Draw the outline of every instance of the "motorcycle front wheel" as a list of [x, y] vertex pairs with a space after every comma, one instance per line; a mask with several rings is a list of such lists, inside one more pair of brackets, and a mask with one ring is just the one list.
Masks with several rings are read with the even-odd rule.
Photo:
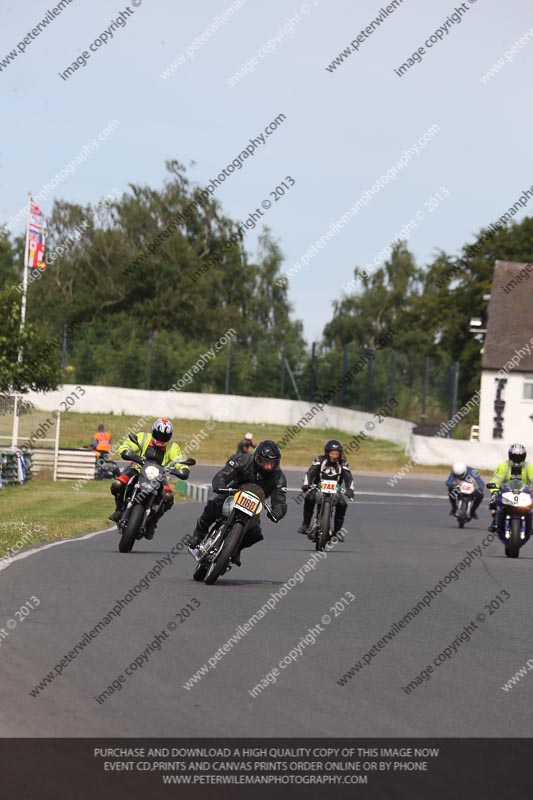
[[519, 518], [512, 518], [510, 524], [511, 534], [508, 546], [505, 549], [506, 556], [512, 558], [519, 558], [520, 545], [521, 521]]
[[139, 528], [141, 524], [144, 509], [141, 504], [136, 504], [131, 510], [126, 526], [119, 543], [119, 551], [122, 553], [130, 552], [136, 539]]
[[316, 550], [323, 551], [329, 540], [330, 532], [330, 514], [331, 504], [329, 500], [324, 500], [322, 506], [322, 510], [319, 530], [316, 542]]
[[235, 522], [231, 530], [227, 536], [219, 554], [215, 562], [209, 567], [204, 580], [207, 585], [211, 585], [215, 583], [218, 578], [227, 568], [230, 558], [240, 543], [242, 537], [243, 525], [241, 522]]

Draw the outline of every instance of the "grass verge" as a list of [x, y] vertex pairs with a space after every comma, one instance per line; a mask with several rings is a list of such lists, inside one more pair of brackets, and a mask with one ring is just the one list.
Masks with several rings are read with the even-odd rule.
[[[104, 529], [113, 524], [106, 518], [114, 508], [114, 503], [109, 490], [110, 481], [88, 481], [77, 491], [73, 489], [75, 481], [65, 481], [57, 482], [38, 480], [32, 480], [23, 486], [7, 487], [1, 491], [0, 496], [2, 511], [2, 519], [0, 523], [0, 557], [10, 552], [14, 552], [33, 544], [68, 539], [82, 533]], [[176, 502], [187, 501], [183, 496], [175, 494]]]
[[[174, 418], [175, 440], [183, 446], [187, 445], [191, 448], [189, 454], [197, 459], [200, 464], [223, 464], [236, 449], [237, 444], [249, 429], [253, 432], [255, 443], [266, 438], [280, 441], [287, 431], [286, 425], [255, 424], [227, 422], [211, 422], [209, 429], [205, 420], [182, 419]], [[138, 417], [131, 415], [93, 414], [70, 411], [61, 416], [60, 446], [64, 448], [77, 448], [90, 443], [99, 424], [103, 423], [111, 433], [114, 443], [118, 443], [137, 421]], [[352, 469], [389, 472], [393, 474], [408, 461], [402, 446], [389, 441], [374, 439], [369, 437], [360, 442], [360, 448], [349, 455], [348, 459]], [[323, 451], [324, 442], [329, 438], [337, 438], [346, 443], [360, 431], [347, 432], [336, 429], [310, 429], [302, 428], [283, 449], [282, 462], [283, 466], [308, 467], [314, 457]], [[45, 412], [38, 412], [37, 416], [28, 415], [22, 418], [26, 436], [30, 435], [31, 430], [36, 430]], [[412, 473], [428, 472], [427, 468], [414, 466]]]

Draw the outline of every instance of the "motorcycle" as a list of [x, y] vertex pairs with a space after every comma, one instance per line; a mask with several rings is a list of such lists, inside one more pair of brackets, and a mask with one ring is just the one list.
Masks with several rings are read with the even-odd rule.
[[[315, 549], [318, 551], [323, 551], [333, 536], [333, 523], [336, 503], [341, 490], [340, 486], [336, 480], [332, 480], [322, 479], [317, 487], [313, 487], [310, 491], [315, 491], [317, 496], [316, 501], [316, 512], [314, 521], [312, 521], [308, 535], [308, 538], [315, 543]], [[344, 541], [344, 535], [340, 531], [335, 535], [340, 542]]]
[[94, 476], [95, 480], [111, 479], [117, 477], [121, 472], [120, 468], [116, 461], [110, 459], [108, 451], [99, 450], [98, 448], [93, 449], [93, 445], [88, 445], [83, 447], [84, 450], [92, 449], [96, 457], [95, 468], [95, 472]]
[[271, 507], [265, 500], [263, 489], [255, 484], [247, 484], [238, 489], [234, 488], [214, 490], [220, 494], [229, 494], [224, 502], [220, 516], [211, 526], [204, 540], [199, 545], [195, 554], [191, 552], [198, 562], [192, 578], [196, 581], [203, 581], [208, 585], [214, 584], [219, 577], [223, 575], [231, 569], [230, 560], [235, 553], [239, 551], [240, 545], [249, 526], [254, 517], [259, 516], [265, 508], [268, 518], [277, 523], [277, 519], [273, 513]]
[[100, 480], [111, 479], [116, 477], [121, 474], [120, 466], [113, 460], [109, 458], [108, 452], [96, 450], [97, 456], [95, 468], [95, 479]]
[[[497, 502], [497, 519], [503, 518], [503, 523], [498, 526], [498, 535], [505, 547], [506, 556], [512, 558], [518, 558], [521, 547], [529, 540], [531, 534], [533, 505], [532, 488], [524, 484], [521, 478], [512, 478], [507, 484], [502, 485], [498, 493]], [[488, 483], [487, 488], [492, 490], [497, 488], [496, 483]]]
[[[179, 477], [176, 464], [181, 464], [185, 466], [195, 466], [196, 460], [192, 458], [187, 458], [170, 466], [164, 467], [154, 461], [141, 456], [132, 454], [130, 459], [141, 466], [141, 470], [131, 477], [126, 487], [124, 498], [124, 510], [117, 526], [120, 534], [119, 551], [123, 553], [130, 552], [136, 540], [140, 539], [150, 533], [152, 538], [153, 534], [163, 502], [164, 486], [170, 476]], [[131, 439], [138, 444], [135, 436], [131, 435]]]
[[474, 503], [475, 487], [470, 481], [461, 481], [455, 488], [454, 492], [457, 505], [457, 509], [455, 515], [459, 528], [463, 529], [465, 524], [471, 520], [473, 501]]

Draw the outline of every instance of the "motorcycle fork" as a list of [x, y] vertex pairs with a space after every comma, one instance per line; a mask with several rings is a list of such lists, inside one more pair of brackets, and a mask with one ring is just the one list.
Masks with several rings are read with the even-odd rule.
[[[124, 528], [127, 523], [130, 514], [138, 492], [138, 487], [139, 485], [138, 480], [136, 480], [131, 491], [130, 495], [126, 499], [125, 509], [119, 522], [119, 527]], [[135, 476], [132, 477], [126, 486], [125, 493], [127, 494], [128, 490], [131, 485], [131, 481], [135, 480]]]

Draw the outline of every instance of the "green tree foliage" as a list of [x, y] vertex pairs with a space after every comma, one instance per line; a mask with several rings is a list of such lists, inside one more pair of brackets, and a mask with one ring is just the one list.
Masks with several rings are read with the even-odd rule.
[[[32, 288], [28, 307], [32, 318], [43, 314], [58, 337], [69, 324], [67, 372], [74, 381], [142, 388], [146, 385], [149, 335], [153, 334], [151, 386], [164, 391], [174, 384], [229, 328], [237, 333], [231, 347], [231, 392], [246, 394], [269, 395], [278, 393], [283, 342], [293, 363], [302, 359], [305, 348], [301, 323], [293, 321], [286, 288], [276, 286], [283, 258], [279, 247], [267, 231], [262, 235], [256, 260], [250, 263], [236, 224], [224, 215], [215, 199], [202, 197], [200, 188], [191, 186], [181, 163], [169, 162], [167, 179], [161, 191], [134, 185], [121, 197], [95, 208], [56, 201], [49, 222], [49, 252], [58, 256], [50, 258], [46, 277]], [[184, 390], [221, 392], [225, 391], [226, 349], [222, 350]]]
[[[533, 219], [527, 217], [520, 223], [511, 223], [494, 231], [482, 228], [473, 243], [465, 245], [457, 258], [440, 251], [425, 269], [418, 268], [404, 242], [396, 243], [388, 260], [368, 278], [357, 267], [354, 271], [355, 291], [334, 304], [333, 317], [325, 327], [321, 355], [329, 368], [321, 374], [338, 375], [341, 368], [341, 349], [349, 342], [349, 364], [353, 362], [362, 347], [372, 348], [382, 330], [393, 330], [394, 340], [391, 348], [396, 354], [396, 394], [400, 400], [401, 415], [415, 419], [419, 418], [425, 365], [428, 357], [429, 377], [428, 417], [441, 420], [449, 410], [451, 362], [457, 361], [460, 367], [459, 404], [465, 404], [479, 387], [481, 366], [480, 342], [469, 332], [470, 319], [477, 316], [486, 319], [487, 302], [482, 297], [491, 291], [495, 260], [531, 262], [533, 258]], [[372, 387], [372, 406], [391, 394], [392, 352], [378, 354], [373, 364]], [[350, 401], [364, 407], [367, 396], [366, 377], [360, 376], [347, 391]]]
[[[56, 388], [60, 380], [59, 356], [56, 347], [43, 333], [43, 326], [28, 323], [20, 333], [21, 307], [21, 295], [13, 285], [0, 290], [0, 306], [2, 323], [0, 327], [0, 392], [5, 393], [11, 392], [24, 393], [31, 391], [43, 391]], [[22, 357], [19, 361], [19, 352]]]
[[[469, 332], [469, 318], [486, 315], [484, 295], [490, 291], [495, 260], [533, 261], [533, 218], [492, 231], [481, 230], [473, 243], [465, 245], [457, 257], [439, 251], [427, 266], [418, 266], [404, 242], [395, 243], [389, 258], [369, 276], [356, 267], [353, 292], [338, 298], [316, 349], [315, 377], [301, 322], [294, 320], [285, 282], [279, 280], [283, 259], [281, 248], [267, 228], [260, 237], [257, 253], [250, 257], [236, 222], [224, 214], [219, 202], [191, 183], [182, 164], [171, 160], [161, 189], [131, 184], [127, 192], [93, 206], [56, 201], [48, 222], [48, 267], [41, 280], [31, 284], [28, 295], [28, 326], [22, 343], [17, 332], [19, 295], [14, 288], [20, 281], [24, 240], [0, 235], [0, 307], [4, 320], [0, 368], [3, 387], [53, 386], [58, 376], [59, 348], [66, 330], [68, 343], [65, 379], [78, 382], [141, 388], [146, 387], [149, 337], [153, 337], [151, 387], [162, 391], [173, 385], [231, 328], [237, 332], [231, 343], [230, 392], [247, 395], [276, 396], [280, 393], [281, 357], [284, 351], [304, 399], [324, 395], [364, 353], [374, 352], [371, 369], [363, 368], [333, 401], [357, 408], [377, 409], [394, 394], [401, 402], [397, 414], [419, 420], [426, 369], [429, 392], [426, 413], [430, 420], [441, 422], [449, 410], [451, 362], [460, 362], [459, 404], [466, 402], [480, 385], [480, 344]], [[184, 391], [225, 392], [228, 345], [184, 386]], [[48, 340], [57, 344], [40, 351], [42, 363], [34, 374], [15, 364], [19, 346], [36, 367], [39, 350]], [[392, 331], [392, 345], [376, 351], [380, 337]], [[287, 374], [284, 396], [295, 396]]]

